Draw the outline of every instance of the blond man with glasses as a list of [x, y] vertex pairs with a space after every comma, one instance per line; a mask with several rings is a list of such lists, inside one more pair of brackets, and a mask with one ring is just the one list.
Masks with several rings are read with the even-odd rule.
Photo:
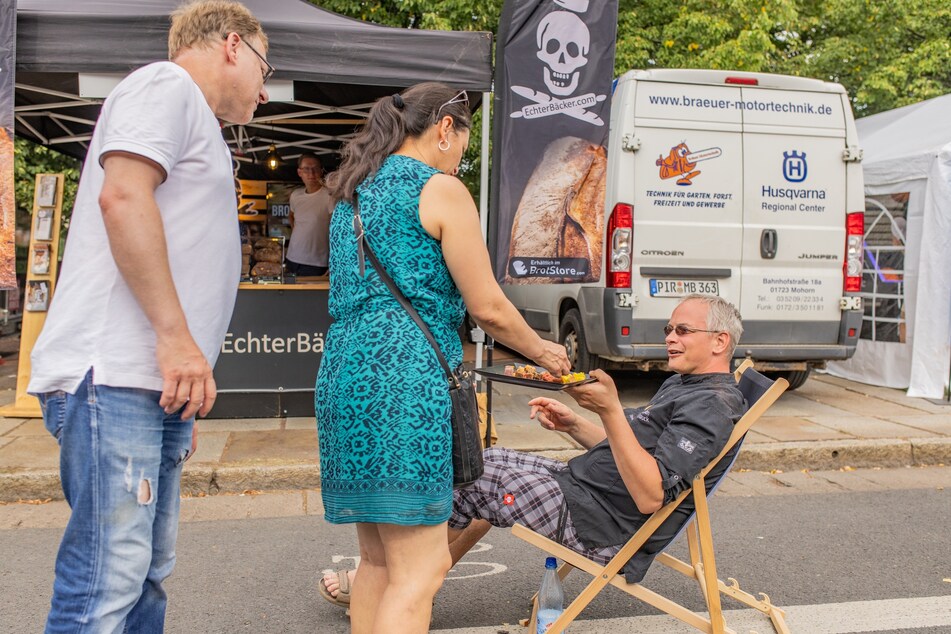
[[183, 6], [174, 12], [168, 39], [170, 61], [153, 63], [130, 73], [105, 100], [89, 148], [77, 194], [60, 280], [44, 328], [33, 351], [30, 390], [40, 400], [46, 427], [61, 445], [61, 480], [72, 514], [57, 554], [52, 602], [46, 632], [163, 632], [167, 599], [163, 584], [174, 567], [182, 465], [195, 449], [194, 416], [205, 416], [215, 403], [216, 387], [212, 372], [234, 306], [241, 264], [230, 152], [221, 133], [221, 121], [244, 125], [268, 98], [264, 83], [274, 71], [265, 58], [268, 41], [257, 19], [237, 1], [205, 0]]

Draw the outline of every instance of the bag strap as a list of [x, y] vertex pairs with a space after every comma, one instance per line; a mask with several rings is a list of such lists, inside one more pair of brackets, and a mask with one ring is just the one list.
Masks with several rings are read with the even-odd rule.
[[432, 347], [440, 364], [453, 388], [459, 388], [459, 383], [438, 345], [430, 330], [417, 312], [379, 262], [366, 237], [360, 213], [358, 195], [354, 192], [353, 204], [354, 216], [353, 223], [357, 241], [358, 257], [358, 263], [361, 277], [365, 275], [364, 253], [370, 261], [380, 278], [389, 290], [417, 325]]

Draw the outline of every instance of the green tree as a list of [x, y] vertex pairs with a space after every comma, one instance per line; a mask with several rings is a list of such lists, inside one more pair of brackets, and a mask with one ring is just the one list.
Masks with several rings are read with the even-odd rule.
[[468, 30], [496, 32], [503, 0], [486, 0], [478, 3], [470, 0], [312, 0], [311, 2], [325, 9], [360, 20], [393, 27], [441, 30]]
[[618, 74], [632, 68], [672, 68], [727, 69], [788, 74], [841, 83], [848, 90], [856, 116], [865, 116], [951, 92], [951, 5], [945, 0], [729, 0], [720, 4], [704, 0], [620, 0], [616, 68]]
[[844, 84], [850, 95], [856, 115], [863, 116], [914, 103], [951, 92], [951, 4], [942, 0], [800, 0], [803, 7], [797, 47], [791, 51], [786, 68], [788, 72]]
[[[385, 26], [416, 29], [471, 31], [487, 31], [496, 34], [503, 0], [487, 0], [477, 3], [469, 0], [310, 0], [314, 5], [353, 18]], [[459, 177], [477, 199], [480, 186], [481, 151], [482, 135], [482, 117], [488, 105], [484, 103], [473, 119], [469, 145], [461, 164]]]
[[795, 22], [798, 16], [796, 0], [732, 0], [718, 4], [707, 0], [684, 0], [677, 2], [658, 0], [620, 0], [615, 69], [619, 74], [631, 69], [671, 68], [725, 69], [759, 72], [779, 72], [786, 54], [789, 37], [783, 30], [783, 25]]

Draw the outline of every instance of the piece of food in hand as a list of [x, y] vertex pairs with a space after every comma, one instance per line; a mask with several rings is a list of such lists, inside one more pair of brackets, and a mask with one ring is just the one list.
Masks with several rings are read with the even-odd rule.
[[583, 372], [572, 372], [572, 373], [561, 376], [561, 383], [566, 384], [581, 381], [587, 378], [586, 374]]

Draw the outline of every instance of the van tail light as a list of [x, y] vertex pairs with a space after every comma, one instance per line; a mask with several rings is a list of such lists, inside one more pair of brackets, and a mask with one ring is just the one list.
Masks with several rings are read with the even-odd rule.
[[758, 86], [758, 79], [750, 77], [741, 77], [729, 76], [723, 82], [727, 84], [742, 85]]
[[619, 203], [614, 206], [609, 222], [607, 234], [609, 241], [609, 247], [607, 253], [607, 274], [606, 287], [611, 288], [631, 288], [632, 245], [633, 229], [633, 208], [630, 204]]
[[847, 213], [846, 222], [846, 233], [847, 237], [844, 270], [844, 292], [860, 292], [862, 283], [864, 223], [864, 212]]

